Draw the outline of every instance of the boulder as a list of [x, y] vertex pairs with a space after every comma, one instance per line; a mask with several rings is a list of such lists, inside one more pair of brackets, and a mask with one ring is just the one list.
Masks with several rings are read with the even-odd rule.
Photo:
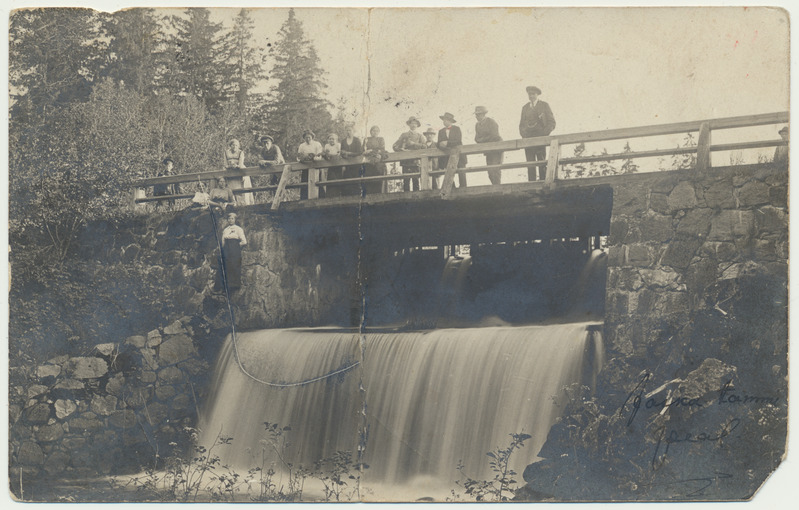
[[71, 375], [77, 379], [90, 379], [102, 377], [104, 375], [108, 372], [108, 365], [106, 361], [100, 358], [94, 357], [77, 357], [71, 359], [69, 363]]
[[48, 387], [41, 385], [35, 385], [28, 387], [27, 395], [28, 399], [36, 397], [45, 393], [48, 391]]
[[185, 374], [178, 368], [173, 366], [171, 367], [167, 367], [159, 371], [158, 376], [158, 380], [164, 383], [169, 384], [181, 382], [185, 379]]
[[138, 335], [129, 337], [125, 340], [125, 344], [131, 345], [137, 348], [141, 348], [145, 346], [147, 339], [146, 337]]
[[689, 183], [684, 181], [677, 185], [668, 196], [667, 203], [670, 211], [675, 211], [685, 209], [693, 209], [697, 204], [696, 193], [694, 187]]
[[104, 356], [109, 356], [115, 351], [116, 347], [116, 343], [102, 343], [104, 344], [99, 344], [94, 347], [98, 352]]
[[45, 365], [41, 365], [37, 367], [36, 374], [39, 379], [43, 379], [49, 377], [57, 377], [61, 372], [61, 367], [58, 365], [47, 364]]
[[36, 439], [40, 442], [50, 442], [55, 441], [61, 439], [64, 435], [64, 431], [62, 425], [58, 423], [51, 425], [47, 425], [40, 427], [36, 434]]
[[96, 432], [102, 428], [102, 423], [97, 419], [93, 413], [88, 413], [77, 417], [69, 421], [69, 427], [71, 431], [79, 431]]
[[67, 399], [57, 399], [54, 405], [57, 418], [63, 419], [70, 415], [75, 411], [77, 407], [75, 403], [71, 400]]
[[117, 398], [111, 395], [104, 396], [96, 395], [92, 398], [91, 405], [91, 411], [99, 415], [107, 416], [113, 413], [116, 408], [117, 402]]
[[164, 328], [164, 335], [172, 335], [185, 334], [186, 331], [182, 323], [178, 320]]
[[125, 377], [120, 373], [109, 379], [106, 385], [106, 392], [112, 395], [117, 396], [121, 395], [121, 394], [124, 389], [125, 381]]
[[26, 421], [32, 424], [46, 424], [51, 416], [51, 409], [49, 404], [45, 403], [38, 403], [24, 410], [24, 416]]
[[118, 410], [111, 415], [109, 419], [109, 423], [114, 426], [120, 428], [130, 428], [136, 426], [136, 416], [134, 411], [130, 410]]
[[69, 454], [61, 450], [56, 450], [47, 457], [44, 466], [45, 471], [52, 476], [59, 475], [63, 475], [69, 461]]
[[83, 382], [72, 379], [63, 379], [57, 383], [54, 387], [55, 389], [74, 390], [79, 390], [84, 389], [85, 386]]
[[173, 365], [179, 362], [187, 359], [191, 357], [196, 353], [192, 339], [184, 334], [179, 334], [171, 336], [159, 346], [159, 362], [163, 365]]
[[34, 442], [30, 441], [26, 441], [21, 445], [17, 454], [17, 463], [21, 465], [34, 466], [41, 466], [44, 462], [44, 454], [40, 446]]

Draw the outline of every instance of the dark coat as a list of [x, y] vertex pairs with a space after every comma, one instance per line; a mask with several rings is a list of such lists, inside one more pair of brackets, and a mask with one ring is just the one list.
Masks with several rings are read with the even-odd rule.
[[519, 131], [522, 138], [528, 138], [548, 135], [555, 129], [556, 123], [550, 106], [545, 102], [538, 100], [533, 108], [529, 102], [523, 106], [520, 119]]
[[[462, 134], [460, 129], [457, 125], [452, 125], [449, 130], [449, 135], [447, 135], [447, 129], [445, 128], [440, 129], [438, 133], [438, 148], [446, 152], [456, 147], [463, 145], [462, 140]], [[462, 168], [466, 166], [467, 160], [467, 156], [463, 154], [459, 156], [458, 168]], [[441, 157], [439, 160], [439, 167], [442, 169], [446, 168], [448, 157]], [[447, 142], [447, 146], [441, 146], [441, 142], [445, 141]]]

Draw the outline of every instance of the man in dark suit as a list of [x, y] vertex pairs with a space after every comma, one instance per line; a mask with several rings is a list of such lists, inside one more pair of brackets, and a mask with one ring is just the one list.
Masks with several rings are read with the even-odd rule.
[[[456, 121], [453, 114], [447, 112], [440, 117], [445, 127], [439, 130], [438, 135], [438, 148], [447, 152], [450, 150], [463, 145], [462, 140], [462, 134], [460, 128], [454, 125]], [[458, 161], [457, 168], [465, 168], [467, 161], [467, 155], [461, 154]], [[459, 187], [467, 187], [466, 175], [462, 173], [458, 173]], [[439, 158], [439, 168], [443, 169], [447, 167], [449, 156], [444, 156]]]
[[[541, 90], [534, 86], [527, 86], [527, 91], [530, 102], [524, 105], [522, 110], [519, 131], [522, 138], [529, 138], [549, 135], [554, 130], [556, 123], [551, 108], [547, 103], [539, 100]], [[546, 147], [526, 147], [525, 152], [527, 161], [546, 161]], [[546, 165], [542, 165], [538, 167], [538, 180], [544, 180], [546, 176]], [[536, 180], [535, 166], [529, 166], [528, 171], [528, 181]]]

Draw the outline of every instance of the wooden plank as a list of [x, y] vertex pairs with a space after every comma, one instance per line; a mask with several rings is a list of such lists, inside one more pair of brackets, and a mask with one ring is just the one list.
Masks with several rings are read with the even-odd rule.
[[319, 199], [319, 189], [316, 184], [319, 180], [319, 174], [320, 170], [316, 168], [308, 168], [308, 180], [307, 184], [308, 192], [308, 199]]
[[460, 151], [460, 147], [455, 147], [450, 153], [443, 181], [441, 186], [440, 195], [442, 198], [447, 199], [451, 194], [454, 184], [454, 180], [461, 152]]
[[428, 190], [432, 189], [432, 181], [430, 173], [432, 170], [432, 163], [430, 157], [425, 156], [425, 157], [420, 158], [420, 190]]
[[750, 142], [731, 143], [711, 145], [710, 147], [710, 151], [723, 151], [736, 150], [773, 147], [789, 145], [789, 142], [779, 139], [781, 140], [770, 140]]
[[546, 173], [545, 182], [549, 185], [553, 184], [556, 179], [557, 179], [558, 173], [560, 149], [559, 144], [557, 139], [553, 139], [550, 144], [548, 161], [546, 169]]
[[280, 204], [291, 174], [292, 170], [291, 165], [283, 165], [283, 168], [279, 182], [272, 201], [271, 208], [273, 210], [278, 210]]
[[704, 173], [711, 165], [710, 155], [711, 133], [711, 128], [709, 122], [705, 122], [700, 125], [697, 147], [697, 157], [695, 170], [699, 173]]

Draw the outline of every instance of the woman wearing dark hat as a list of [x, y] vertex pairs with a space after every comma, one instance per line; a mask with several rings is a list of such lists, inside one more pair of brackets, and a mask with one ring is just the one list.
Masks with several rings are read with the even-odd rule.
[[[448, 151], [463, 145], [462, 142], [462, 134], [460, 128], [454, 125], [456, 121], [453, 114], [447, 112], [439, 117], [444, 124], [444, 128], [440, 129], [438, 133], [438, 146], [440, 150]], [[467, 186], [466, 174], [458, 172], [459, 187], [463, 188]], [[467, 155], [461, 154], [458, 160], [457, 168], [464, 168], [467, 163]], [[439, 158], [439, 168], [446, 168], [448, 163], [449, 156], [444, 156]]]
[[[409, 131], [402, 133], [397, 141], [392, 145], [395, 152], [419, 150], [426, 148], [425, 140], [425, 136], [415, 130], [421, 126], [421, 123], [415, 116], [411, 116], [406, 123], [409, 127]], [[420, 172], [420, 162], [417, 158], [413, 160], [404, 160], [400, 162], [403, 174], [416, 173]], [[415, 177], [411, 179], [404, 179], [403, 187], [404, 191], [411, 191], [411, 180], [415, 189], [420, 191], [419, 178]]]
[[[322, 145], [314, 139], [315, 135], [311, 130], [305, 130], [302, 136], [304, 142], [300, 144], [297, 150], [297, 161], [304, 163], [312, 163], [320, 161], [324, 158], [322, 155], [324, 151]], [[308, 191], [307, 186], [300, 187], [300, 199], [308, 199]], [[308, 169], [301, 170], [301, 183], [308, 183]]]
[[[784, 145], [776, 147], [773, 160], [773, 163], [781, 165], [787, 165], [789, 161], [789, 145]], [[784, 126], [778, 133], [785, 142], [789, 142], [789, 126]]]

